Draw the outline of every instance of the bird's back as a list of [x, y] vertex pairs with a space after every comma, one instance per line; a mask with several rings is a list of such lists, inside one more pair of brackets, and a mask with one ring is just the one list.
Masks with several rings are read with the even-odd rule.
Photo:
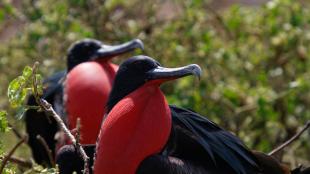
[[209, 170], [213, 169], [223, 172], [246, 174], [251, 173], [258, 173], [259, 171], [257, 161], [255, 157], [238, 138], [227, 131], [224, 130], [214, 123], [206, 118], [192, 111], [174, 106], [170, 106], [171, 113], [173, 121], [173, 128], [170, 140], [167, 145], [163, 153], [193, 162], [194, 164], [203, 166]]

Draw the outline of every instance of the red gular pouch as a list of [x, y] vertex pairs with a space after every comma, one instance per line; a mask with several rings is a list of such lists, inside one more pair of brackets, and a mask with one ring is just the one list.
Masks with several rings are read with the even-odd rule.
[[65, 104], [68, 116], [69, 127], [71, 130], [76, 128], [77, 118], [80, 118], [81, 129], [80, 130], [80, 143], [85, 145], [86, 144], [95, 144], [98, 136], [102, 120], [104, 116], [105, 112], [105, 106], [110, 92], [112, 87], [112, 83], [115, 77], [118, 66], [111, 63], [107, 61], [93, 61], [91, 62], [86, 62], [78, 65], [69, 72], [67, 76], [65, 90]]
[[125, 97], [116, 104], [107, 116], [103, 123], [97, 144], [95, 164], [94, 165], [94, 173], [97, 174], [101, 173], [108, 174], [135, 174], [136, 171], [140, 163], [147, 157], [160, 152], [167, 142], [170, 134], [172, 123], [170, 110], [166, 100], [163, 94], [159, 88], [159, 81], [150, 81]]

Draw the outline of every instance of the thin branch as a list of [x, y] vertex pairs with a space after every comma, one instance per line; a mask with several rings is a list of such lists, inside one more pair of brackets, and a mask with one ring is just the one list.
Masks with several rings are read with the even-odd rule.
[[43, 109], [45, 110], [47, 114], [53, 116], [56, 121], [64, 132], [69, 138], [70, 140], [76, 148], [78, 152], [82, 155], [84, 162], [84, 169], [83, 173], [86, 174], [90, 173], [89, 172], [88, 168], [89, 164], [89, 158], [82, 147], [76, 140], [75, 138], [68, 129], [59, 115], [55, 112], [51, 106], [46, 100], [42, 99], [41, 100], [41, 101], [44, 107]]
[[235, 110], [235, 115], [239, 115], [245, 113], [245, 112], [249, 112], [257, 109], [259, 107], [255, 104], [250, 104], [243, 106], [236, 109]]
[[303, 133], [304, 132], [310, 127], [310, 120], [307, 121], [307, 122], [302, 129], [303, 130], [301, 130], [298, 132], [291, 138], [281, 145], [276, 148], [267, 154], [269, 155], [273, 155], [283, 149], [287, 146], [289, 145], [300, 137]]
[[54, 165], [55, 167], [55, 161], [54, 161], [51, 149], [49, 148], [47, 143], [43, 137], [39, 135], [36, 136], [38, 137], [36, 137], [40, 143], [44, 148], [48, 156], [49, 160], [53, 167]]
[[84, 150], [80, 144], [78, 143], [77, 142], [75, 138], [71, 133], [64, 123], [60, 116], [55, 112], [51, 105], [46, 100], [42, 99], [41, 98], [41, 102], [43, 106], [43, 108], [46, 113], [47, 114], [51, 116], [55, 119], [59, 126], [69, 138], [70, 140], [77, 149], [82, 156], [84, 161], [84, 174], [88, 174], [89, 172], [88, 168], [89, 158], [86, 154]]
[[81, 145], [80, 146], [79, 144], [78, 149], [83, 158], [84, 163], [84, 167], [83, 174], [89, 174], [89, 158], [85, 152]]
[[55, 111], [52, 107], [50, 103], [49, 103], [45, 100], [44, 99], [40, 99], [40, 101], [42, 105], [43, 110], [45, 111], [47, 115], [52, 116], [56, 121], [60, 127], [69, 138], [72, 143], [75, 144], [76, 144], [76, 140], [74, 136], [72, 135], [70, 131], [66, 126], [62, 119], [61, 118]]
[[[81, 130], [80, 118], [77, 118], [76, 129], [76, 139], [77, 143], [76, 144], [76, 148], [81, 149], [83, 149], [79, 142], [80, 142], [80, 128]], [[85, 152], [80, 150], [80, 154], [82, 155], [84, 162], [84, 171], [82, 172], [87, 173], [89, 173], [88, 169], [89, 169], [88, 163], [89, 165], [89, 159]]]
[[[18, 157], [14, 157], [12, 156], [8, 158], [8, 161], [16, 164], [21, 167], [26, 168], [32, 168], [33, 164], [31, 161], [28, 161], [24, 159]], [[6, 157], [0, 157], [0, 160], [2, 160]]]
[[16, 136], [18, 139], [22, 139], [23, 137], [21, 133], [10, 123], [8, 123], [9, 128], [11, 128], [13, 132]]
[[11, 157], [18, 147], [24, 143], [25, 141], [26, 143], [28, 138], [29, 137], [25, 136], [9, 151], [9, 152], [4, 158], [1, 164], [0, 169], [0, 173], [3, 173], [3, 171], [7, 163]]
[[81, 127], [80, 122], [80, 118], [77, 118], [76, 127], [76, 133], [75, 137], [77, 142], [78, 145], [80, 141], [80, 129]]

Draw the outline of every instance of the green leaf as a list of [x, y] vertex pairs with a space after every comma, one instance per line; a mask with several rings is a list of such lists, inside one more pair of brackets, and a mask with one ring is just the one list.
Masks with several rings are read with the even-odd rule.
[[23, 71], [23, 72], [22, 76], [20, 76], [11, 81], [8, 88], [8, 95], [9, 101], [12, 107], [15, 108], [21, 105], [23, 105], [25, 99], [27, 95], [31, 90], [31, 85], [32, 69], [28, 66], [26, 66]]
[[36, 77], [35, 75], [37, 82], [37, 87], [38, 93], [41, 97], [43, 94], [43, 79], [41, 75], [40, 74], [36, 74]]
[[32, 68], [28, 66], [26, 66], [23, 71], [23, 72], [22, 76], [26, 79], [30, 79], [32, 75]]
[[8, 127], [7, 116], [7, 112], [5, 111], [0, 111], [0, 132], [5, 132], [9, 130]]
[[19, 121], [22, 117], [23, 119], [24, 114], [28, 109], [22, 106], [18, 108], [15, 116]]

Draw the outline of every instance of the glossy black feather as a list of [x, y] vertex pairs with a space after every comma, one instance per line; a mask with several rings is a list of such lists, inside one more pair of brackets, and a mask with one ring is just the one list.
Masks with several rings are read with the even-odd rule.
[[229, 172], [231, 168], [236, 173], [240, 174], [255, 173], [259, 172], [256, 159], [253, 155], [238, 138], [227, 131], [224, 130], [211, 121], [192, 111], [174, 106], [170, 106], [173, 122], [173, 131], [174, 137], [171, 138], [164, 153], [184, 159], [190, 160], [201, 164], [210, 168], [219, 168], [223, 169], [226, 167]]

